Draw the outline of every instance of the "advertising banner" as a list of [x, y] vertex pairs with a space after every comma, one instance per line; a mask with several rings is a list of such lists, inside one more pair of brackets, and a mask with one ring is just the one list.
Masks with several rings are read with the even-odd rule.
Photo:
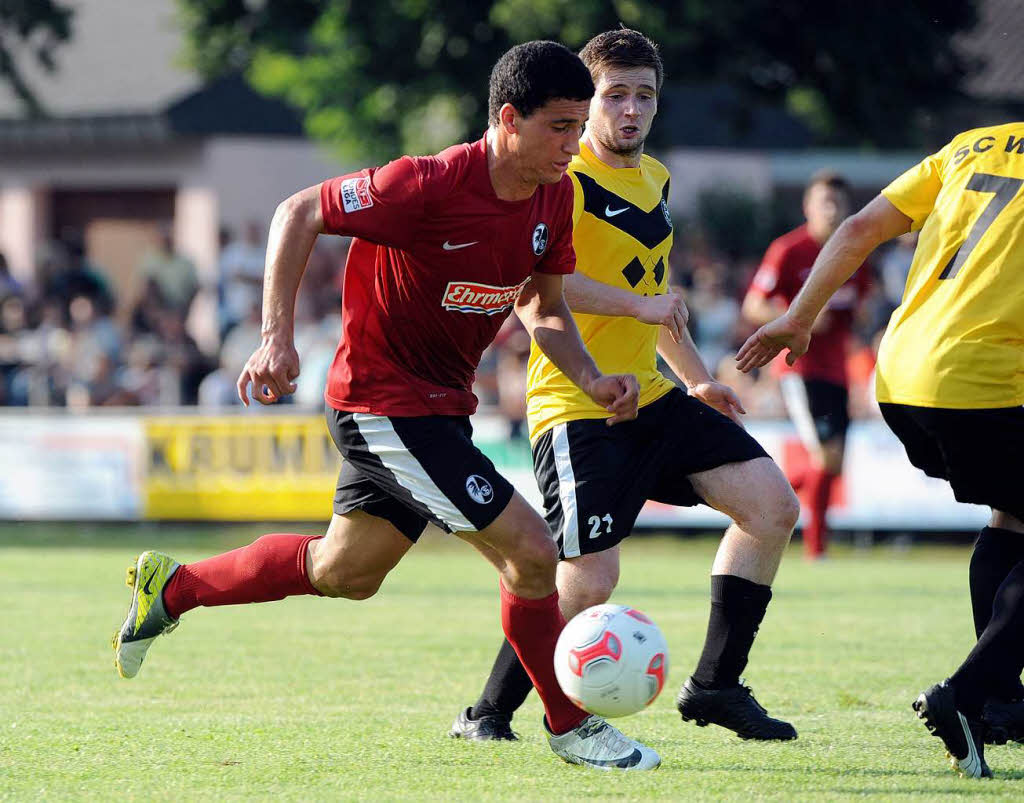
[[[321, 415], [273, 412], [248, 415], [99, 415], [12, 413], [0, 414], [0, 448], [4, 457], [0, 477], [0, 518], [66, 520], [270, 520], [327, 522], [332, 514], [332, 501], [340, 460]], [[984, 525], [988, 514], [983, 507], [957, 504], [947, 483], [927, 477], [910, 465], [901, 445], [881, 421], [856, 422], [849, 432], [844, 475], [835, 489], [829, 516], [830, 527], [847, 530], [975, 530]], [[541, 501], [533, 476], [529, 444], [508, 439], [505, 420], [485, 413], [473, 418], [474, 440], [530, 503], [539, 509]], [[808, 459], [791, 426], [785, 421], [750, 421], [747, 426], [792, 480], [798, 480]], [[722, 528], [727, 517], [707, 507], [679, 508], [649, 502], [642, 510], [636, 526], [646, 528]]]
[[107, 520], [134, 520], [142, 517], [141, 502], [144, 469], [142, 463], [144, 444], [140, 419], [132, 416], [109, 416], [97, 417], [72, 415], [42, 416], [26, 414], [0, 415], [0, 451], [3, 467], [0, 471], [0, 518], [16, 520], [44, 519]]
[[242, 416], [164, 416], [144, 418], [146, 453], [142, 512], [147, 519], [282, 520], [329, 520], [340, 459], [322, 416], [274, 415]]

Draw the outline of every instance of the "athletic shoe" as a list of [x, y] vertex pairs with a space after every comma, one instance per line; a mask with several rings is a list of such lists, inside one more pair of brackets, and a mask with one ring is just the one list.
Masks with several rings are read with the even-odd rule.
[[751, 688], [742, 684], [724, 689], [705, 690], [696, 685], [692, 677], [685, 681], [676, 698], [676, 707], [684, 721], [694, 721], [698, 727], [714, 724], [733, 731], [742, 739], [763, 740], [792, 740], [797, 738], [797, 732], [790, 723], [770, 717], [754, 697]]
[[913, 708], [932, 735], [941, 738], [947, 749], [947, 756], [953, 769], [963, 777], [976, 778], [993, 777], [984, 759], [983, 727], [981, 722], [969, 720], [956, 708], [954, 689], [945, 681], [922, 692], [913, 704]]
[[156, 637], [171, 632], [179, 623], [167, 614], [162, 597], [163, 589], [180, 565], [167, 555], [147, 550], [138, 557], [135, 564], [127, 569], [126, 584], [132, 588], [131, 604], [124, 622], [112, 639], [112, 646], [115, 652], [115, 666], [121, 678], [132, 678], [137, 674], [147, 651]]
[[474, 719], [470, 718], [471, 708], [467, 708], [458, 714], [448, 734], [452, 738], [460, 738], [473, 741], [490, 741], [494, 740], [517, 741], [519, 736], [511, 730], [510, 718], [500, 715], [489, 715]]
[[652, 770], [661, 765], [661, 759], [657, 752], [639, 742], [628, 738], [602, 718], [592, 715], [586, 718], [578, 727], [562, 735], [552, 735], [545, 720], [544, 725], [551, 749], [566, 762], [600, 770]]
[[989, 698], [984, 705], [981, 718], [984, 729], [984, 740], [986, 744], [1002, 745], [1009, 741], [1015, 741], [1024, 743], [1024, 699], [1006, 700], [995, 698]]

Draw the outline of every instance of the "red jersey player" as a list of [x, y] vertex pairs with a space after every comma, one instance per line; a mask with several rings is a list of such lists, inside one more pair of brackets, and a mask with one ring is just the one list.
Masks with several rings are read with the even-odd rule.
[[[826, 511], [835, 479], [840, 475], [849, 423], [846, 360], [848, 344], [855, 313], [869, 286], [869, 270], [858, 272], [837, 291], [815, 324], [809, 350], [790, 367], [781, 358], [773, 363], [773, 368], [780, 376], [780, 385], [787, 411], [809, 456], [810, 468], [803, 476], [789, 478], [801, 493], [808, 515], [803, 534], [805, 556], [812, 559], [823, 557], [826, 547]], [[849, 186], [845, 179], [832, 172], [819, 172], [812, 177], [804, 193], [805, 224], [771, 243], [744, 299], [743, 314], [759, 326], [785, 312], [807, 278], [822, 247], [850, 211]]]
[[502, 626], [544, 701], [550, 746], [565, 761], [602, 769], [652, 769], [661, 763], [657, 753], [575, 707], [560, 690], [553, 671], [554, 644], [564, 624], [555, 588], [556, 546], [544, 521], [472, 443], [469, 417], [477, 405], [470, 386], [480, 357], [513, 307], [539, 346], [587, 394], [611, 413], [610, 424], [637, 417], [638, 388], [635, 376], [602, 375], [585, 349], [562, 295], [562, 276], [575, 268], [571, 231], [573, 192], [566, 170], [578, 144], [594, 87], [588, 70], [574, 53], [554, 42], [531, 42], [513, 48], [497, 62], [490, 79], [488, 131], [478, 142], [454, 146], [435, 156], [400, 159], [385, 166], [336, 178], [297, 193], [279, 206], [271, 224], [265, 276], [262, 342], [240, 373], [238, 395], [269, 404], [294, 390], [300, 364], [293, 343], [294, 303], [299, 280], [318, 233], [353, 235], [344, 281], [343, 332], [326, 388], [327, 424], [344, 459], [334, 499], [334, 515], [325, 537], [271, 533], [244, 548], [184, 566], [159, 553], [146, 551], [129, 571], [133, 599], [128, 616], [113, 641], [121, 677], [134, 677], [153, 638], [176, 627], [180, 615], [196, 607], [268, 601], [305, 593], [361, 600], [372, 596], [430, 522], [472, 543], [500, 572]]

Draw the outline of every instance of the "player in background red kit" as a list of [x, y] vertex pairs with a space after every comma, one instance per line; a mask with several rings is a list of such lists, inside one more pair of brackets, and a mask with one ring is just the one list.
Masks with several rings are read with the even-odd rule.
[[478, 403], [470, 387], [481, 355], [513, 308], [541, 349], [595, 402], [610, 412], [609, 425], [637, 417], [638, 385], [633, 375], [602, 375], [585, 348], [562, 294], [562, 277], [576, 266], [571, 237], [573, 189], [565, 170], [576, 153], [594, 87], [588, 70], [574, 53], [554, 42], [531, 42], [513, 48], [497, 62], [490, 78], [488, 130], [482, 139], [427, 157], [404, 157], [385, 166], [335, 178], [295, 194], [278, 207], [269, 231], [261, 343], [240, 373], [239, 397], [271, 404], [294, 390], [300, 364], [293, 340], [295, 294], [313, 243], [321, 232], [354, 236], [344, 276], [342, 337], [326, 383], [327, 424], [344, 459], [334, 499], [334, 515], [325, 537], [272, 533], [241, 549], [184, 566], [157, 552], [145, 552], [129, 570], [133, 604], [113, 643], [119, 675], [133, 678], [154, 638], [176, 627], [182, 614], [196, 607], [271, 601], [302, 593], [361, 600], [372, 596], [430, 522], [472, 543], [499, 570], [502, 627], [543, 700], [550, 748], [565, 761], [600, 769], [651, 770], [660, 764], [659, 754], [571, 704], [557, 684], [553, 664], [554, 645], [563, 625], [555, 583], [558, 550], [545, 522], [472, 443], [469, 418]]
[[[847, 360], [848, 343], [855, 315], [870, 286], [869, 270], [860, 270], [838, 290], [815, 323], [809, 350], [790, 368], [782, 358], [774, 362], [786, 408], [809, 457], [809, 469], [800, 476], [789, 476], [807, 509], [803, 537], [805, 558], [816, 559], [825, 555], [827, 543], [826, 514], [833, 487], [842, 470], [846, 433], [849, 426]], [[806, 224], [776, 239], [769, 247], [745, 297], [742, 310], [744, 316], [759, 327], [784, 313], [806, 280], [821, 249], [850, 212], [849, 183], [835, 172], [823, 171], [813, 175], [805, 190], [803, 204]]]

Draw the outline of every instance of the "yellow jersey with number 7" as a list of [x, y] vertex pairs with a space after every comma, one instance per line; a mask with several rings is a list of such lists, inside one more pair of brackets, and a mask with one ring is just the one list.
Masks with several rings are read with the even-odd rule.
[[971, 410], [1024, 405], [1024, 122], [970, 130], [956, 136], [948, 145], [899, 177], [881, 193], [912, 221], [912, 230], [920, 230], [920, 236], [900, 306], [894, 311], [879, 350], [876, 383], [878, 401], [920, 406]]

